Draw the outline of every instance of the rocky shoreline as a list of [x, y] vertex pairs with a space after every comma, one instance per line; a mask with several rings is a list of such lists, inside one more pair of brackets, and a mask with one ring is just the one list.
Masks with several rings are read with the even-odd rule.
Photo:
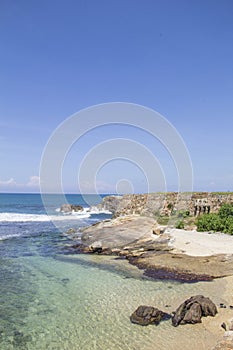
[[[127, 259], [132, 264], [143, 270], [145, 275], [157, 279], [171, 279], [186, 282], [211, 281], [213, 279], [233, 275], [233, 255], [226, 254], [223, 249], [222, 254], [215, 254], [207, 256], [194, 256], [182, 253], [172, 246], [173, 237], [165, 227], [158, 225], [155, 219], [136, 215], [130, 215], [122, 217], [118, 217], [111, 220], [107, 220], [82, 229], [77, 233], [71, 231], [67, 234], [71, 234], [74, 242], [71, 248], [75, 252], [92, 254], [113, 255]], [[207, 236], [211, 246], [211, 235]], [[231, 241], [233, 246], [233, 236]], [[202, 238], [206, 237], [203, 233]], [[191, 235], [195, 235], [194, 231]]]
[[[231, 288], [233, 288], [233, 237], [228, 235], [201, 233], [197, 233], [195, 230], [189, 231], [171, 229], [171, 227], [159, 225], [156, 219], [150, 214], [146, 215], [145, 209], [148, 204], [152, 205], [152, 201], [143, 195], [130, 195], [125, 197], [105, 197], [103, 203], [99, 205], [99, 209], [105, 209], [113, 212], [113, 218], [84, 228], [77, 232], [70, 230], [65, 234], [69, 234], [74, 242], [70, 248], [75, 253], [93, 254], [104, 255], [113, 255], [119, 258], [123, 258], [133, 265], [144, 271], [144, 275], [156, 279], [170, 279], [182, 282], [191, 283], [202, 281], [208, 281], [229, 276]], [[222, 349], [233, 349], [233, 324], [231, 327], [231, 320], [233, 316], [233, 309], [231, 319], [221, 323], [227, 325], [225, 328], [224, 338], [220, 340], [215, 350]], [[233, 297], [228, 289], [228, 295], [229, 305], [233, 303]], [[231, 200], [230, 194], [224, 199]], [[212, 196], [212, 200], [216, 200], [216, 196]], [[138, 209], [136, 214], [135, 205]], [[168, 206], [166, 198], [166, 208]], [[164, 211], [164, 205], [161, 210]]]

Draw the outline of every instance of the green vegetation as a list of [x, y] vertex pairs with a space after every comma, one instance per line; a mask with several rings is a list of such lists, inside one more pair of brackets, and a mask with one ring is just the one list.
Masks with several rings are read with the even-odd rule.
[[196, 222], [198, 232], [199, 231], [207, 231], [222, 232], [226, 233], [233, 234], [233, 204], [223, 204], [220, 209], [218, 213], [219, 214], [206, 214], [202, 215], [198, 218]]
[[189, 216], [190, 215], [190, 211], [188, 210], [181, 210], [177, 212], [176, 215], [180, 218], [185, 218]]
[[220, 209], [218, 215], [219, 215], [221, 219], [233, 218], [233, 204], [223, 204]]
[[[176, 211], [178, 210], [173, 210], [171, 214], [172, 215], [155, 215], [157, 220], [158, 224], [163, 225], [168, 225], [168, 222], [170, 226], [175, 227], [180, 229], [184, 229], [186, 225], [188, 225], [190, 220], [194, 218], [191, 218], [190, 216], [190, 212], [187, 210], [182, 210]], [[157, 212], [155, 212], [155, 214], [160, 214]]]
[[167, 225], [169, 221], [169, 216], [159, 216], [157, 219], [158, 224], [163, 225]]
[[181, 220], [177, 222], [176, 227], [178, 229], [184, 229], [184, 227], [185, 225], [183, 220]]

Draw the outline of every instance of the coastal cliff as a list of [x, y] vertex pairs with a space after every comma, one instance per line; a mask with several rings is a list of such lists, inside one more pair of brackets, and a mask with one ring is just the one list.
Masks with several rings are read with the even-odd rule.
[[103, 209], [111, 211], [115, 217], [135, 214], [152, 217], [159, 216], [170, 216], [181, 211], [188, 211], [191, 216], [196, 216], [202, 213], [209, 212], [214, 213], [218, 212], [222, 204], [228, 204], [233, 203], [233, 192], [196, 192], [188, 193], [168, 192], [166, 193], [134, 194], [130, 194], [121, 196], [108, 196], [104, 198], [102, 202], [98, 205], [99, 209]]

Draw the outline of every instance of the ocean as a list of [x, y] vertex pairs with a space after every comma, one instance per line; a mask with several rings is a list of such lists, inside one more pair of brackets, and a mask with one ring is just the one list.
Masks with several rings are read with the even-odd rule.
[[68, 248], [74, 243], [66, 233], [69, 228], [77, 229], [111, 217], [109, 212], [89, 211], [89, 204], [97, 205], [100, 197], [88, 196], [88, 205], [81, 195], [66, 195], [67, 203], [83, 205], [84, 209], [81, 213], [64, 214], [59, 211], [63, 198], [58, 195], [50, 195], [45, 209], [40, 194], [0, 194], [0, 350], [20, 349], [28, 350], [127, 350], [208, 349], [216, 340], [214, 335], [201, 325], [174, 328], [169, 321], [163, 322], [158, 326], [141, 327], [130, 323], [129, 316], [141, 304], [154, 306], [171, 313], [180, 303], [192, 295], [203, 294], [220, 301], [221, 287], [216, 281], [189, 284], [170, 281], [152, 280], [144, 276], [142, 272], [124, 260], [109, 256], [75, 254]]

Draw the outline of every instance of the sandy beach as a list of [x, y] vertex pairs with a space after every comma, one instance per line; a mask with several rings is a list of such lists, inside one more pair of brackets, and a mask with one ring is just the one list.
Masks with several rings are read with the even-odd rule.
[[[169, 244], [173, 249], [173, 253], [180, 253], [195, 257], [206, 257], [221, 254], [221, 255], [232, 256], [233, 250], [233, 236], [221, 233], [213, 233], [181, 230], [175, 229], [167, 229], [166, 231], [171, 237]], [[233, 303], [233, 276], [228, 276], [217, 281], [220, 291], [222, 286], [224, 291], [222, 296], [225, 301], [226, 308], [219, 308], [217, 316], [213, 319], [208, 319], [210, 318], [203, 319], [203, 323], [204, 327], [215, 334], [219, 335], [219, 339], [218, 343], [214, 349], [233, 349], [233, 327], [233, 312], [230, 307]], [[224, 333], [221, 327], [224, 322], [228, 330]]]
[[173, 248], [173, 253], [181, 253], [186, 254], [192, 256], [208, 256], [220, 254], [233, 254], [233, 236], [222, 233], [211, 233], [205, 232], [189, 231], [178, 229], [167, 229], [166, 232], [171, 236], [171, 240], [168, 245]]

